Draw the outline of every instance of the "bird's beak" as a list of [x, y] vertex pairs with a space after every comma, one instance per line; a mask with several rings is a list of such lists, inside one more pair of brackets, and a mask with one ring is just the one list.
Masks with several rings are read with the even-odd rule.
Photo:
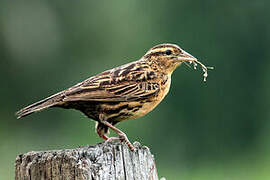
[[198, 61], [195, 57], [188, 53], [182, 50], [182, 52], [177, 58], [178, 61], [181, 62], [187, 62], [185, 61], [189, 62], [193, 62], [196, 61], [194, 62]]

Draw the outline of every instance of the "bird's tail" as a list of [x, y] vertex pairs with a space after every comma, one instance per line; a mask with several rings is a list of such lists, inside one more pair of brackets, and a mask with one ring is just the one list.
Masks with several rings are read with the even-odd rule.
[[16, 113], [17, 119], [19, 119], [26, 116], [31, 114], [35, 112], [41, 111], [42, 110], [56, 105], [60, 103], [63, 98], [62, 94], [64, 93], [60, 92], [47, 98], [37, 102], [22, 109], [17, 112]]

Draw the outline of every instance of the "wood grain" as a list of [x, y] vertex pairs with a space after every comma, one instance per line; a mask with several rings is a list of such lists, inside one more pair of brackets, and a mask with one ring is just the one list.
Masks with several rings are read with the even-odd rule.
[[66, 180], [70, 179], [81, 180], [132, 180], [158, 180], [157, 172], [153, 155], [152, 155], [147, 147], [141, 145], [137, 142], [134, 143], [135, 151], [130, 151], [128, 147], [122, 143], [115, 141], [116, 142], [103, 143], [93, 146], [87, 146], [74, 149], [58, 150], [38, 152], [34, 152], [34, 151], [19, 155], [16, 159], [16, 171], [15, 180], [34, 180], [38, 179], [55, 180]]

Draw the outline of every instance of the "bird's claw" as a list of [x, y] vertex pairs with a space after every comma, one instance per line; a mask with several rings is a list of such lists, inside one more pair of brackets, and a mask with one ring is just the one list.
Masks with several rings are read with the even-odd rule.
[[110, 137], [104, 142], [111, 142], [116, 140], [120, 140], [120, 138], [118, 137]]
[[124, 134], [119, 134], [119, 138], [121, 142], [123, 142], [127, 144], [131, 151], [134, 151], [135, 148], [134, 147], [130, 142], [127, 137], [126, 134], [122, 133]]
[[127, 144], [131, 151], [134, 151], [135, 148], [134, 147], [130, 142], [125, 134], [119, 134], [119, 137], [110, 137], [104, 141], [107, 143], [108, 142], [116, 141], [114, 140], [119, 140], [124, 143]]

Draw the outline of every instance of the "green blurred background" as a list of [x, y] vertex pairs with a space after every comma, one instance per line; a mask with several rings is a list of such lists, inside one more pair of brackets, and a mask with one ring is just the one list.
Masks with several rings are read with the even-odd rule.
[[131, 141], [139, 141], [150, 148], [156, 159], [159, 176], [169, 179], [205, 180], [213, 179], [226, 180], [252, 179], [261, 180], [270, 179], [270, 60], [270, 7], [270, 0], [236, 0], [218, 1], [214, 0], [146, 1], [141, 0], [131, 1], [60, 1], [20, 1], [0, 0], [0, 67], [1, 93], [0, 160], [0, 179], [14, 179], [14, 163], [16, 155], [30, 151], [75, 148], [82, 145], [95, 144], [102, 141], [94, 132], [94, 123], [77, 111], [53, 109], [38, 113], [21, 120], [16, 120], [14, 114], [20, 108], [73, 85], [95, 74], [140, 58], [149, 48], [160, 43], [176, 43], [207, 65], [216, 67], [209, 74], [207, 82], [203, 83], [201, 70], [194, 70], [185, 66], [178, 68], [174, 74], [170, 93], [154, 111], [142, 118], [121, 123], [117, 126], [127, 133]]

